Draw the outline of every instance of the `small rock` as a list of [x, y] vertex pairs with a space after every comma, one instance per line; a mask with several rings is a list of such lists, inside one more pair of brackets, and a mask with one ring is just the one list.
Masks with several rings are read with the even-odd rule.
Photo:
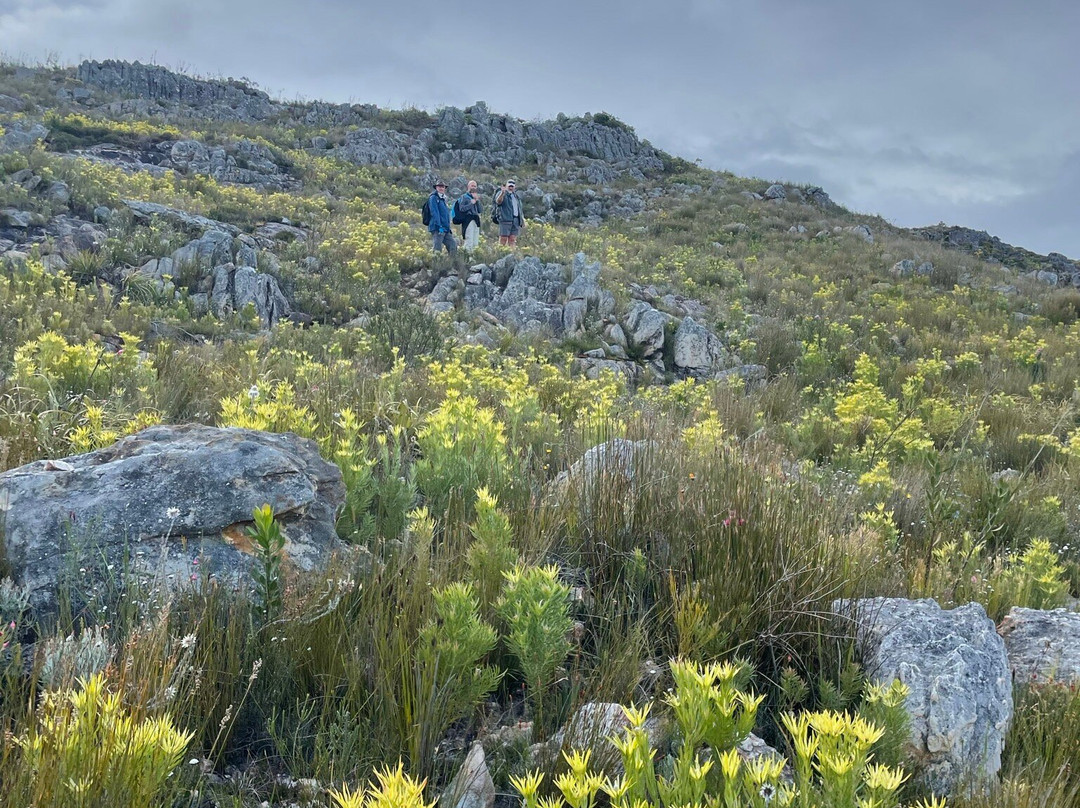
[[14, 228], [25, 229], [31, 227], [33, 220], [32, 214], [28, 211], [23, 211], [12, 208], [0, 209], [0, 223]]
[[48, 187], [45, 194], [47, 200], [53, 203], [65, 206], [69, 204], [71, 197], [71, 192], [69, 186], [65, 183], [61, 181], [54, 181]]
[[1080, 682], [1080, 614], [1065, 609], [1043, 610], [1013, 607], [997, 629], [1004, 641], [1015, 684], [1057, 682], [1068, 685]]
[[870, 244], [874, 244], [874, 237], [870, 228], [866, 224], [861, 224], [845, 228], [846, 231], [855, 235]]
[[461, 767], [450, 784], [439, 799], [439, 808], [493, 808], [496, 796], [495, 786], [487, 766], [483, 746], [478, 742], [473, 744]]

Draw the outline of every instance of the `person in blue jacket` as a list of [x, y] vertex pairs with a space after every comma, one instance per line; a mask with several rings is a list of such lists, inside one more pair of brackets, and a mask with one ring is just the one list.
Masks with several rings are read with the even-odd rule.
[[433, 251], [438, 255], [444, 245], [450, 256], [455, 256], [457, 251], [457, 245], [451, 229], [451, 216], [447, 201], [445, 181], [437, 179], [434, 184], [434, 190], [429, 198], [430, 220], [428, 227], [429, 231], [432, 235]]

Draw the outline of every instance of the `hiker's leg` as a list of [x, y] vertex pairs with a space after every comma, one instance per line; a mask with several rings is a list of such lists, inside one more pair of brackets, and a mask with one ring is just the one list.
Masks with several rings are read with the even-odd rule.
[[432, 238], [433, 252], [438, 255], [441, 251], [442, 243], [442, 234], [438, 233], [433, 233]]
[[452, 259], [456, 256], [458, 248], [453, 234], [448, 230], [444, 235], [444, 241], [447, 251]]

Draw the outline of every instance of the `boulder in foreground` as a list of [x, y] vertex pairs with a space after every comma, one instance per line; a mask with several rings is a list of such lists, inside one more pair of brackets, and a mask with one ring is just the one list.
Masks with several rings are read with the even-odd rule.
[[243, 429], [188, 425], [151, 427], [101, 450], [60, 460], [41, 460], [0, 474], [0, 513], [6, 557], [12, 578], [31, 589], [33, 607], [47, 612], [53, 607], [59, 581], [71, 584], [75, 596], [89, 601], [94, 589], [126, 567], [142, 577], [158, 575], [175, 584], [190, 579], [204, 563], [213, 574], [234, 578], [248, 567], [254, 549], [247, 533], [255, 506], [270, 504], [286, 538], [285, 561], [305, 571], [320, 566], [340, 544], [334, 525], [346, 493], [338, 467], [322, 459], [314, 442], [291, 434], [275, 434]]
[[973, 603], [947, 611], [930, 599], [874, 598], [834, 603], [834, 610], [854, 621], [857, 641], [867, 673], [877, 681], [887, 684], [898, 678], [910, 689], [907, 706], [912, 726], [911, 750], [920, 767], [923, 783], [937, 795], [982, 790], [994, 781], [1001, 765], [1004, 738], [1013, 714], [1012, 683], [1004, 643], [981, 605]]

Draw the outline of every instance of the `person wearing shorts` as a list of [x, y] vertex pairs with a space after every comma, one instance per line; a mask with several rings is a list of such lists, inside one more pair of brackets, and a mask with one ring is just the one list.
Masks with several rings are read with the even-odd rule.
[[504, 184], [496, 194], [494, 202], [498, 210], [499, 220], [499, 241], [500, 245], [516, 246], [516, 241], [524, 222], [521, 199], [516, 193], [516, 183], [512, 178]]

